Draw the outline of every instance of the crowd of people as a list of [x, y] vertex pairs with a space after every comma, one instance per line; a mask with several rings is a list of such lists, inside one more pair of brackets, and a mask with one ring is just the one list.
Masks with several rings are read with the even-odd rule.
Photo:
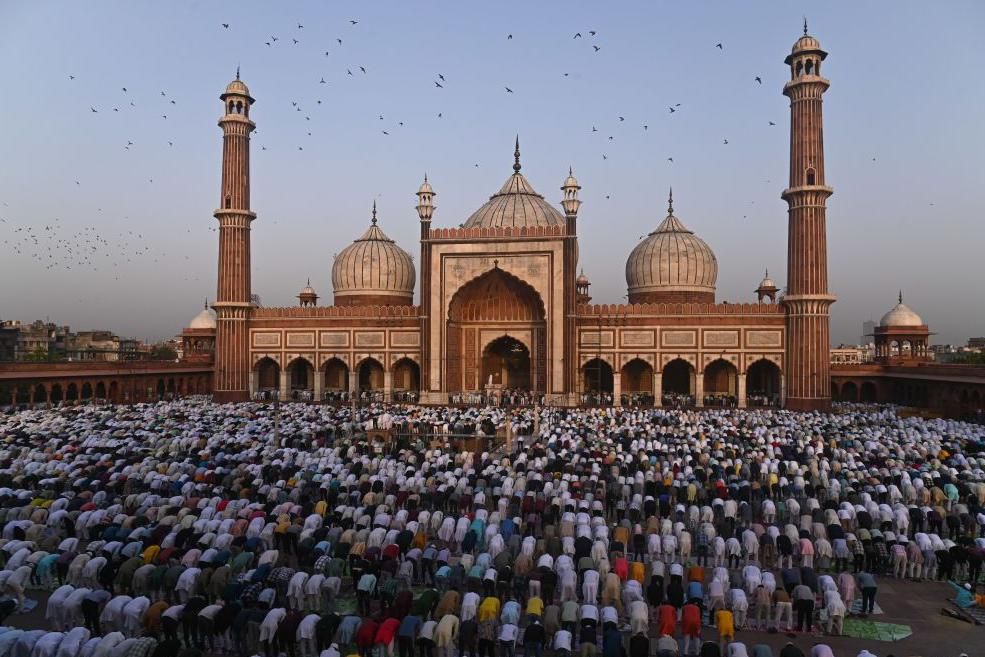
[[[218, 405], [196, 400], [131, 406], [85, 406], [0, 414], [0, 623], [0, 657], [166, 657], [199, 653], [304, 657], [513, 657], [520, 649], [526, 657], [666, 657], [681, 654], [738, 657], [834, 657], [823, 636], [842, 634], [845, 616], [877, 612], [880, 580], [953, 580], [962, 604], [976, 604], [985, 544], [985, 428], [960, 422], [898, 417], [889, 409], [813, 415], [761, 410], [443, 408], [376, 404], [358, 407], [290, 403]], [[469, 434], [502, 437], [499, 449], [481, 453], [451, 448], [446, 438]], [[39, 602], [45, 623], [24, 630], [20, 618]], [[765, 631], [793, 632], [791, 641], [774, 653]], [[385, 446], [365, 439], [370, 429], [391, 430], [395, 439]]]

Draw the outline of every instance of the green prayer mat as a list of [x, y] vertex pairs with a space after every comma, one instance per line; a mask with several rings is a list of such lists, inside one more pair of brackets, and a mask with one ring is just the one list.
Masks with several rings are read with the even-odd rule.
[[912, 633], [911, 626], [854, 618], [845, 618], [843, 622], [843, 634], [850, 637], [868, 640], [883, 641], [897, 641], [909, 637]]

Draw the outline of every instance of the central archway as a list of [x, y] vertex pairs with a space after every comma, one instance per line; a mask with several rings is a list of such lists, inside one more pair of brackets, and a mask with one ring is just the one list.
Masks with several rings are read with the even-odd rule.
[[669, 362], [664, 365], [662, 373], [662, 389], [664, 394], [685, 395], [693, 395], [695, 390], [694, 385], [695, 374], [694, 367], [688, 362], [679, 358]]
[[453, 296], [449, 305], [445, 339], [445, 389], [450, 392], [482, 390], [492, 373], [494, 383], [503, 387], [542, 392], [547, 390], [547, 337], [544, 304], [539, 294], [526, 282], [499, 268], [495, 267], [461, 287]]
[[530, 352], [526, 345], [511, 336], [503, 336], [492, 341], [484, 348], [482, 356], [481, 382], [485, 383], [490, 382], [495, 385], [499, 385], [505, 388], [531, 390], [531, 365]]

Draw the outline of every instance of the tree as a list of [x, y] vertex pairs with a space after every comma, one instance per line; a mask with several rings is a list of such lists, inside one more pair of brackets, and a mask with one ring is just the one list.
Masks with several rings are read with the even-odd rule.
[[49, 360], [49, 355], [47, 349], [39, 345], [33, 350], [24, 356], [24, 361], [37, 362], [44, 362]]
[[168, 345], [164, 344], [156, 345], [151, 349], [149, 356], [150, 360], [162, 360], [173, 361], [177, 359], [178, 355], [174, 349]]

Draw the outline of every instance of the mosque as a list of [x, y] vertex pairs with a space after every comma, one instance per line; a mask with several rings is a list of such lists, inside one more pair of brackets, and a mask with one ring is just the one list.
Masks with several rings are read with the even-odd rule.
[[519, 141], [514, 146], [512, 172], [500, 188], [468, 218], [448, 217], [453, 228], [436, 226], [436, 181], [424, 180], [416, 194], [420, 232], [418, 272], [410, 253], [388, 237], [374, 207], [364, 232], [338, 254], [332, 267], [332, 305], [323, 305], [310, 283], [299, 292], [297, 306], [276, 308], [257, 305], [251, 289], [250, 228], [257, 215], [250, 210], [250, 138], [254, 98], [239, 76], [221, 94], [223, 145], [219, 222], [218, 287], [214, 311], [196, 316], [192, 344], [215, 351], [215, 398], [219, 401], [245, 401], [260, 392], [277, 391], [282, 399], [302, 394], [317, 399], [344, 392], [441, 404], [473, 394], [501, 395], [505, 391], [526, 390], [553, 405], [575, 405], [610, 394], [614, 403], [629, 399], [667, 400], [689, 395], [698, 406], [727, 398], [739, 407], [762, 402], [799, 410], [828, 409], [831, 402], [829, 362], [829, 309], [834, 300], [827, 287], [826, 200], [833, 190], [826, 185], [822, 133], [822, 96], [830, 84], [820, 73], [826, 54], [806, 29], [785, 59], [791, 74], [782, 91], [790, 100], [790, 180], [781, 197], [788, 202], [788, 278], [783, 295], [767, 274], [755, 290], [755, 302], [729, 302], [716, 299], [717, 260], [711, 248], [676, 215], [671, 195], [666, 215], [641, 242], [626, 251], [627, 304], [593, 304], [578, 248], [579, 183], [569, 171], [560, 188], [559, 208], [534, 189], [522, 171]]

